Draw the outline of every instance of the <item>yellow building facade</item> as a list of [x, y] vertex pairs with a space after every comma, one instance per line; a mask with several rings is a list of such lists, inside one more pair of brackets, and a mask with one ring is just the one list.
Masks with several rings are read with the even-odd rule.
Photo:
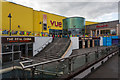
[[98, 22], [86, 21], [85, 24], [86, 25], [98, 24]]
[[[17, 4], [9, 2], [0, 2], [0, 22], [1, 30], [0, 28], [2, 36], [9, 36], [11, 32], [11, 36], [41, 36], [42, 33], [43, 35], [43, 33], [47, 35], [52, 32], [56, 32], [54, 33], [61, 31], [62, 33], [63, 27], [63, 19], [68, 18], [63, 16], [62, 16], [46, 12], [42, 11], [38, 11], [34, 10], [31, 8], [27, 7]], [[85, 25], [95, 24], [98, 22], [93, 22], [87, 21], [86, 20]], [[8, 18], [9, 14], [11, 14], [11, 21], [10, 23], [10, 18], [9, 16]], [[11, 29], [10, 27], [11, 25]]]
[[[31, 33], [28, 35], [33, 35], [31, 34], [33, 31], [33, 9], [31, 8], [25, 7], [20, 5], [14, 4], [16, 3], [6, 2], [2, 2], [2, 27], [3, 35], [8, 36], [11, 31], [12, 34], [12, 36], [27, 36], [27, 33]], [[8, 15], [11, 14], [11, 30], [10, 29], [10, 17], [9, 19]], [[21, 33], [25, 32], [24, 33], [24, 34]]]
[[[63, 28], [63, 21], [61, 21], [67, 17], [57, 15], [42, 11], [36, 11], [31, 8], [20, 5], [14, 3], [8, 2], [2, 2], [0, 5], [2, 9], [0, 9], [2, 13], [0, 13], [0, 17], [3, 17], [1, 18], [0, 19], [0, 24], [2, 31], [2, 36], [9, 36], [11, 32], [12, 35], [10, 36], [40, 36], [41, 33], [45, 33], [49, 34], [49, 29], [58, 30], [62, 30]], [[8, 15], [11, 14], [11, 24], [10, 23], [10, 17], [9, 19]], [[11, 25], [11, 29], [10, 26], [10, 24]], [[43, 28], [46, 27], [45, 29]]]
[[34, 11], [34, 30], [35, 36], [39, 34], [41, 34], [41, 32], [49, 34], [50, 32], [50, 30], [62, 30], [63, 28], [63, 19], [67, 18], [66, 17], [57, 15], [42, 11]]
[[0, 34], [1, 36], [2, 32], [2, 0], [0, 0], [0, 31], [1, 29]]

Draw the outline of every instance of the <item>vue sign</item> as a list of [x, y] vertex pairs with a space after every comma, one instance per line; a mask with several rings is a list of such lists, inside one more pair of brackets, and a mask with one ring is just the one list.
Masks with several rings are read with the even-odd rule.
[[52, 26], [55, 25], [56, 27], [60, 26], [58, 27], [62, 27], [62, 22], [59, 22], [50, 20]]

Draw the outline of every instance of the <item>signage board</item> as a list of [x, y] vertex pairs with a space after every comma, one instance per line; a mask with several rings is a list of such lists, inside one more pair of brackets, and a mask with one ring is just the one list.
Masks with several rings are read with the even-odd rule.
[[100, 26], [96, 26], [96, 28], [107, 27], [109, 26], [107, 25], [104, 25]]
[[79, 37], [79, 40], [89, 40], [96, 39], [100, 39], [100, 37]]
[[34, 42], [34, 37], [1, 37], [1, 43], [21, 43]]
[[55, 25], [57, 27], [62, 27], [62, 22], [59, 22], [50, 20], [52, 26]]

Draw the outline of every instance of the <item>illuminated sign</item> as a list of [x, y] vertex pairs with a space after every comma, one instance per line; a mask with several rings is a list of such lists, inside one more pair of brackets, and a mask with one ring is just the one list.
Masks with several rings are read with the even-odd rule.
[[56, 27], [60, 26], [58, 27], [62, 27], [62, 22], [59, 22], [50, 20], [52, 26], [55, 25]]
[[34, 37], [3, 37], [1, 39], [3, 44], [4, 43], [17, 43], [20, 42], [18, 43], [29, 42], [34, 42]]
[[108, 27], [108, 25], [104, 25], [100, 26], [96, 26], [97, 28], [104, 27]]
[[100, 37], [79, 37], [79, 40], [89, 40], [96, 39], [100, 39]]
[[89, 39], [93, 39], [91, 38], [84, 37], [86, 38], [81, 38], [82, 40], [86, 39], [85, 40]]

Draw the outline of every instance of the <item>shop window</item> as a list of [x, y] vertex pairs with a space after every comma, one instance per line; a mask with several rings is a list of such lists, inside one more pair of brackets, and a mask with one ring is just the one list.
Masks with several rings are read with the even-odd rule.
[[97, 35], [99, 35], [99, 30], [97, 30]]
[[8, 52], [12, 52], [12, 45], [3, 45], [2, 47], [2, 51], [3, 53]]
[[111, 34], [114, 35], [116, 35], [116, 30], [114, 28], [112, 31], [111, 29]]
[[110, 30], [101, 30], [101, 32], [100, 33], [104, 35], [105, 34], [110, 34]]
[[106, 30], [106, 34], [110, 34], [110, 30]]
[[33, 51], [33, 44], [28, 44], [28, 56], [32, 56], [33, 54], [32, 55]]

